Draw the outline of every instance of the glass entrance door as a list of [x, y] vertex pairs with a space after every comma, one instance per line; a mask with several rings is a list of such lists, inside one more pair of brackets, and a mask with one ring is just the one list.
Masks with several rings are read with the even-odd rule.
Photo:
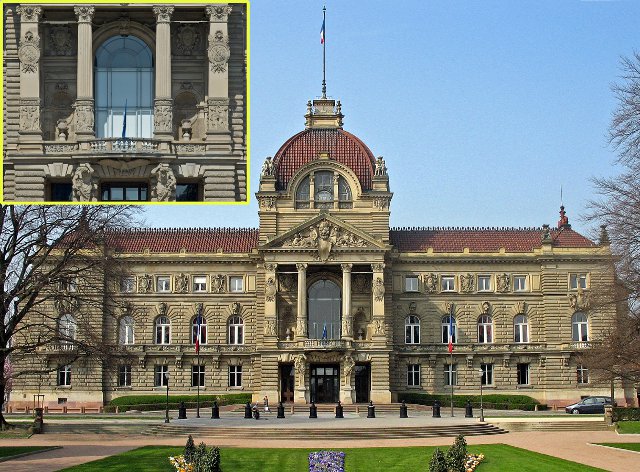
[[356, 403], [368, 403], [370, 399], [370, 385], [371, 373], [370, 364], [356, 364], [355, 369], [355, 383]]
[[285, 402], [294, 402], [294, 368], [293, 364], [281, 364], [280, 367], [280, 401]]
[[316, 403], [334, 403], [338, 401], [339, 397], [339, 388], [340, 384], [339, 373], [339, 365], [311, 365], [310, 372], [310, 386], [311, 400]]

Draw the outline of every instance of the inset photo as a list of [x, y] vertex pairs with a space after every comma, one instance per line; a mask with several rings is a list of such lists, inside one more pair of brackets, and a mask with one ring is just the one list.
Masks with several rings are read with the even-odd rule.
[[47, 202], [169, 202], [248, 202], [248, 140], [249, 6], [246, 0], [221, 4], [189, 3], [167, 4], [138, 3], [90, 4], [4, 4], [4, 77], [2, 201], [6, 203]]

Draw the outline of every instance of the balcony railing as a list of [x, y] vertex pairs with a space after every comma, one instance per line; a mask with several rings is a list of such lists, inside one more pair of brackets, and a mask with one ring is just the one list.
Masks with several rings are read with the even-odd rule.
[[98, 153], [148, 153], [157, 152], [159, 141], [147, 138], [107, 138], [105, 139], [97, 139], [89, 143], [91, 151]]
[[303, 345], [305, 349], [346, 349], [349, 347], [349, 343], [345, 340], [331, 339], [309, 339], [304, 341]]

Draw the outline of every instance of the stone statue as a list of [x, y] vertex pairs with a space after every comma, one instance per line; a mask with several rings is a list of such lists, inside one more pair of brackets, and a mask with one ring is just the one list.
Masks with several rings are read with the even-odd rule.
[[378, 277], [377, 279], [376, 277], [375, 284], [373, 290], [374, 297], [376, 301], [382, 301], [384, 298], [385, 290], [384, 283], [382, 278]]
[[376, 158], [376, 160], [374, 172], [374, 176], [383, 176], [387, 175], [387, 170], [384, 159], [382, 156], [380, 156]]
[[275, 165], [273, 164], [272, 157], [268, 156], [265, 160], [263, 164], [261, 172], [261, 176], [271, 176], [275, 175]]
[[153, 195], [156, 201], [170, 201], [175, 199], [176, 179], [172, 169], [170, 168], [168, 164], [160, 164], [152, 170], [151, 173], [156, 179], [156, 184], [153, 190]]
[[176, 276], [175, 277], [175, 282], [176, 292], [179, 293], [185, 293], [189, 291], [189, 276], [183, 273], [180, 274]]
[[76, 201], [92, 201], [95, 195], [96, 185], [93, 179], [94, 171], [90, 164], [82, 164], [77, 167], [72, 179], [73, 195], [73, 199]]
[[296, 384], [301, 387], [304, 383], [304, 379], [306, 368], [306, 357], [304, 354], [300, 354], [295, 357], [294, 364], [296, 375]]
[[343, 368], [344, 384], [349, 387], [351, 383], [351, 376], [353, 369], [355, 366], [355, 362], [351, 356], [347, 355], [344, 359], [343, 364]]
[[266, 301], [271, 302], [275, 300], [275, 296], [277, 292], [277, 290], [274, 277], [269, 277], [266, 282], [265, 289], [265, 295]]

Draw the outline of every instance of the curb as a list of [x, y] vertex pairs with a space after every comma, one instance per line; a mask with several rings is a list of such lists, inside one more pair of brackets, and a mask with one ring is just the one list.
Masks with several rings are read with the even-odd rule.
[[59, 449], [60, 449], [64, 448], [61, 446], [52, 446], [46, 448], [28, 452], [21, 453], [19, 454], [6, 457], [0, 458], [0, 463], [28, 456]]

